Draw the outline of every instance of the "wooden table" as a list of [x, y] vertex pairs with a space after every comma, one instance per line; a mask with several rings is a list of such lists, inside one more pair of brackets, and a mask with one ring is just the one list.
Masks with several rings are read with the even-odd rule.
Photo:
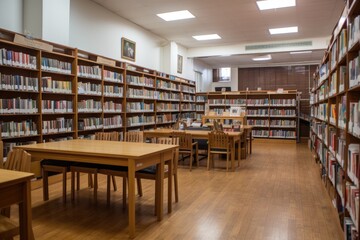
[[25, 172], [13, 171], [2, 169], [0, 169], [0, 209], [3, 208], [8, 207], [14, 204], [19, 204], [19, 211], [20, 239], [34, 239], [32, 228], [32, 220], [31, 197], [31, 186], [30, 181], [34, 176], [34, 174]]
[[[29, 152], [33, 159], [50, 159], [63, 160], [75, 162], [79, 162], [111, 165], [116, 166], [126, 166], [128, 169], [129, 190], [128, 194], [129, 216], [129, 233], [131, 238], [135, 238], [135, 172], [150, 166], [155, 165], [160, 168], [158, 172], [156, 187], [157, 208], [157, 216], [159, 221], [162, 220], [163, 202], [163, 190], [164, 168], [164, 162], [169, 160], [169, 177], [172, 173], [172, 166], [173, 152], [179, 147], [175, 145], [149, 144], [145, 143], [90, 140], [78, 140], [72, 140], [57, 142], [50, 142], [31, 145], [17, 146]], [[169, 187], [168, 211], [171, 212], [171, 196], [172, 178], [168, 177]]]
[[[145, 130], [144, 133], [144, 137], [168, 137], [172, 135], [173, 133], [178, 132], [184, 132], [192, 135], [193, 139], [208, 139], [208, 133], [211, 131], [191, 130], [183, 130], [161, 129], [156, 129], [154, 130]], [[241, 137], [243, 133], [239, 132], [227, 132], [230, 138], [232, 146], [231, 151], [231, 165], [232, 171], [235, 171], [235, 155], [236, 143], [238, 143], [238, 156], [240, 160], [241, 154]]]

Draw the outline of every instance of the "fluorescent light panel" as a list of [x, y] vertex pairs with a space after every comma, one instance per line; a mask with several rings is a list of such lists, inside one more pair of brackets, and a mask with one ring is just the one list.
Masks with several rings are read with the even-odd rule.
[[265, 0], [261, 1], [257, 1], [258, 8], [261, 10], [265, 10], [281, 8], [292, 7], [296, 6], [296, 1], [294, 0]]
[[222, 39], [221, 38], [218, 34], [209, 34], [207, 35], [200, 35], [194, 36], [192, 37], [199, 41], [208, 40]]
[[172, 21], [185, 19], [194, 18], [196, 17], [187, 10], [183, 10], [181, 11], [177, 11], [164, 13], [158, 14], [156, 15], [166, 21]]
[[292, 26], [294, 27], [277, 28], [269, 29], [270, 34], [274, 35], [277, 34], [279, 34], [294, 33], [298, 32], [298, 27], [296, 26]]
[[294, 52], [290, 52], [290, 54], [309, 54], [313, 52], [311, 51], [298, 51]]
[[270, 54], [268, 55], [262, 56], [260, 57], [252, 58], [253, 61], [265, 61], [273, 59], [272, 58]]

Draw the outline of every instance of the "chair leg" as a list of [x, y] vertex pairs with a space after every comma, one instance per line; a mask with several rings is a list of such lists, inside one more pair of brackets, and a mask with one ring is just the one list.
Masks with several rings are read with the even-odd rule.
[[117, 191], [117, 188], [115, 176], [112, 176], [112, 181], [114, 189], [114, 191]]
[[43, 181], [43, 200], [46, 201], [49, 199], [49, 195], [48, 188], [49, 188], [48, 183], [48, 173], [47, 171], [43, 169], [42, 171]]
[[94, 185], [93, 183], [94, 189], [94, 199], [96, 203], [97, 200], [97, 194], [98, 184], [97, 173], [94, 173]]
[[209, 150], [208, 152], [207, 165], [207, 169], [209, 172], [210, 162], [210, 158], [211, 154]]
[[78, 192], [80, 189], [80, 173], [78, 172], [76, 173], [77, 187]]
[[110, 178], [112, 176], [108, 175], [107, 176], [107, 204], [109, 207], [110, 203], [110, 187], [111, 183]]
[[66, 203], [67, 185], [66, 187], [67, 184], [66, 181], [67, 183], [67, 174], [66, 170], [64, 170], [63, 175], [63, 202]]
[[127, 178], [125, 177], [123, 177], [123, 209], [126, 209], [126, 200], [127, 192], [127, 188], [126, 184], [127, 184], [126, 182]]
[[172, 174], [174, 175], [174, 184], [175, 198], [175, 202], [178, 202], [179, 201], [178, 188], [178, 180], [177, 173]]
[[135, 179], [137, 180], [138, 194], [140, 197], [143, 196], [142, 187], [141, 179], [139, 178]]
[[92, 174], [89, 173], [88, 176], [88, 187], [93, 188], [91, 187], [95, 187], [94, 186], [92, 178]]
[[199, 166], [199, 162], [198, 149], [198, 145], [196, 145], [195, 154], [197, 165], [198, 168]]
[[228, 164], [229, 166], [229, 152], [227, 152], [226, 157], [226, 170], [227, 172], [229, 168]]
[[[75, 173], [74, 171], [71, 171], [71, 201], [74, 201], [75, 197]], [[76, 175], [79, 176], [78, 173]]]
[[192, 171], [192, 167], [193, 157], [193, 150], [191, 150], [190, 155], [190, 171]]

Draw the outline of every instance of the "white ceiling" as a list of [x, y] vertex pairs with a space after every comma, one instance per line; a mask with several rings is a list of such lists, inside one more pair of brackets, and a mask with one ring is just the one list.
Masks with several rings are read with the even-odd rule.
[[[265, 42], [294, 41], [294, 40], [320, 38], [330, 36], [343, 10], [345, 4], [344, 0], [296, 0], [296, 7], [263, 11], [259, 10], [256, 4], [256, 0], [92, 0], [120, 16], [168, 40], [173, 41], [189, 49], [197, 48], [212, 47]], [[201, 58], [202, 61], [212, 66], [219, 66], [225, 63], [231, 66], [254, 64], [249, 55], [244, 56], [216, 57]], [[324, 51], [304, 55], [277, 54], [270, 63], [284, 63], [307, 61], [320, 61]], [[178, 21], [166, 22], [159, 18], [156, 14], [171, 11], [186, 10], [190, 11], [196, 18]], [[299, 33], [280, 35], [269, 35], [268, 28], [299, 26]], [[223, 39], [210, 41], [198, 41], [192, 38], [193, 35], [218, 33]]]

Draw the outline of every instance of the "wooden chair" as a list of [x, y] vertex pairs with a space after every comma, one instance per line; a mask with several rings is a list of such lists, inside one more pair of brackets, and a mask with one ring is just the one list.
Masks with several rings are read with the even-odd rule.
[[[96, 164], [90, 164], [76, 163], [71, 166], [70, 165], [71, 177], [71, 196], [72, 200], [74, 200], [75, 194], [75, 173], [76, 175], [76, 180], [77, 190], [81, 189], [80, 188], [80, 173], [88, 173], [89, 185], [89, 186], [94, 188], [94, 199], [96, 202], [97, 198], [97, 193], [98, 185], [97, 174], [100, 173], [100, 169], [101, 169], [101, 173], [108, 175], [109, 180], [108, 184], [108, 188], [110, 188], [110, 175], [106, 174], [108, 173], [103, 168]], [[119, 141], [119, 133], [117, 132], [96, 132], [95, 135], [95, 140], [100, 140]], [[115, 192], [117, 188], [116, 185], [115, 177], [113, 175], [112, 177], [114, 188]], [[94, 175], [94, 182], [92, 179], [92, 175]]]
[[0, 169], [3, 168], [3, 158], [4, 160], [3, 153], [3, 143], [0, 139]]
[[213, 154], [226, 154], [226, 169], [228, 172], [229, 166], [229, 161], [231, 153], [231, 143], [230, 143], [228, 134], [220, 131], [213, 131], [209, 133], [208, 142], [208, 153], [207, 168], [209, 171], [210, 167], [210, 158], [212, 161], [212, 166], [214, 166], [214, 162], [212, 157], [210, 156]]
[[[25, 151], [21, 149], [12, 149], [8, 154], [7, 159], [4, 165], [4, 168], [10, 170], [27, 172], [31, 172], [30, 167], [31, 169], [31, 155]], [[10, 219], [10, 207], [1, 209], [0, 220], [0, 239], [11, 239], [15, 236], [19, 235], [20, 230], [18, 224]], [[0, 159], [3, 161], [3, 158]]]
[[[144, 136], [143, 131], [128, 131], [130, 132], [125, 132], [124, 142], [144, 142]], [[143, 195], [142, 190], [141, 180], [142, 179], [138, 178], [137, 179], [138, 192], [139, 196], [141, 196]]]
[[42, 174], [43, 186], [43, 200], [46, 201], [49, 199], [49, 185], [48, 181], [49, 173], [60, 173], [62, 174], [63, 194], [63, 202], [66, 203], [67, 185], [66, 180], [67, 182], [67, 172], [70, 171], [70, 163], [66, 161], [50, 160], [46, 159], [41, 161]]
[[[146, 168], [136, 172], [135, 174], [137, 178], [142, 179], [155, 180], [156, 182], [156, 166], [152, 166], [147, 168]], [[178, 189], [178, 178], [177, 169], [178, 165], [179, 151], [176, 151], [174, 157], [172, 174], [174, 178], [174, 184], [175, 202], [179, 202]], [[169, 138], [158, 138], [156, 142], [160, 144], [179, 145], [179, 138], [173, 137]], [[172, 176], [169, 176], [168, 171], [168, 167], [166, 170], [165, 168], [164, 179], [165, 179]], [[157, 202], [155, 198], [155, 214], [157, 207], [156, 202]], [[168, 194], [172, 194], [171, 192]]]
[[171, 135], [174, 137], [179, 138], [179, 154], [185, 155], [183, 154], [189, 155], [190, 159], [190, 171], [192, 170], [193, 156], [195, 156], [197, 167], [199, 167], [198, 148], [198, 143], [193, 141], [191, 134], [188, 134], [184, 132], [175, 132]]

